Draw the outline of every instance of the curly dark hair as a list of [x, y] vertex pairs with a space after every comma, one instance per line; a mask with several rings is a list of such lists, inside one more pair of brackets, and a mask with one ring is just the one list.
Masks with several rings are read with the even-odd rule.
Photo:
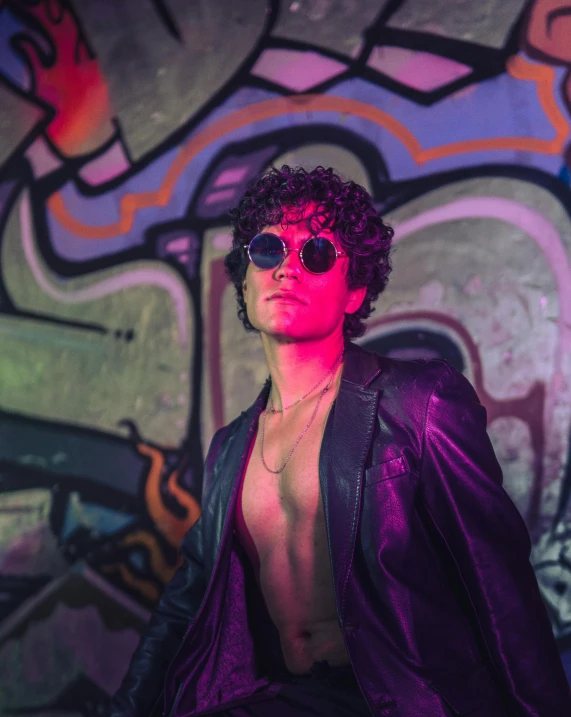
[[287, 222], [300, 221], [308, 204], [315, 203], [315, 211], [306, 218], [308, 229], [315, 237], [323, 227], [334, 232], [342, 249], [349, 254], [347, 281], [349, 289], [367, 286], [367, 291], [361, 307], [354, 313], [345, 315], [343, 331], [346, 338], [355, 338], [363, 334], [366, 327], [364, 321], [374, 310], [372, 305], [386, 286], [391, 269], [390, 252], [393, 230], [387, 226], [372, 205], [371, 197], [363, 187], [352, 181], [345, 181], [331, 168], [317, 167], [309, 172], [302, 168], [283, 165], [280, 169], [272, 167], [253, 181], [236, 208], [229, 212], [233, 228], [232, 248], [225, 258], [226, 271], [235, 288], [238, 305], [238, 316], [247, 330], [257, 331], [249, 321], [242, 287], [249, 261], [247, 251], [242, 247], [265, 227], [282, 223], [287, 212]]

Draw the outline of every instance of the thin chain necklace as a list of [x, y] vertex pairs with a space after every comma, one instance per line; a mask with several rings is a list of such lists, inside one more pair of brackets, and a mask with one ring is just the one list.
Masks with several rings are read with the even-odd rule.
[[292, 408], [309, 396], [309, 394], [314, 392], [319, 385], [324, 382], [327, 377], [333, 374], [343, 359], [343, 354], [346, 352], [344, 348], [336, 359], [332, 369], [322, 376], [316, 384], [310, 388], [308, 392], [303, 394], [303, 396], [287, 406], [280, 408], [274, 408], [274, 401], [273, 392], [270, 388], [269, 408], [265, 409], [271, 413], [282, 413], [290, 408]]
[[345, 351], [343, 349], [337, 358], [335, 363], [331, 370], [326, 373], [315, 385], [300, 398], [287, 406], [277, 409], [274, 407], [273, 400], [273, 392], [270, 390], [269, 405], [268, 411], [273, 414], [283, 412], [296, 405], [309, 396], [330, 374], [334, 373], [342, 359]]
[[[273, 408], [273, 404], [270, 390], [269, 402], [271, 402], [271, 409], [266, 408], [262, 414], [261, 437], [261, 458], [264, 468], [269, 472], [276, 475], [282, 473], [287, 465], [293, 453], [302, 439], [309, 429], [317, 414], [321, 402], [325, 394], [330, 388], [334, 378], [335, 371], [343, 359], [344, 350], [338, 357], [332, 369], [307, 393], [302, 398], [287, 406], [279, 410]], [[318, 399], [316, 405], [308, 422], [295, 442], [288, 454], [282, 466], [276, 470], [271, 469], [267, 464], [264, 457], [264, 443], [265, 423], [266, 415], [269, 409], [273, 413], [282, 412], [295, 405], [308, 396], [328, 375], [331, 378], [322, 390]]]

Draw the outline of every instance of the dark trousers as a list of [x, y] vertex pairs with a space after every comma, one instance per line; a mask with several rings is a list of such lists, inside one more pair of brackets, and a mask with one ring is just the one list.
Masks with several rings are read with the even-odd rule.
[[237, 706], [215, 713], [219, 717], [289, 717], [303, 715], [310, 715], [316, 717], [370, 717], [371, 713], [360, 690], [351, 667], [330, 667], [327, 661], [314, 663], [308, 675], [295, 675], [289, 674], [281, 677], [279, 681], [280, 687], [279, 693], [271, 698]]

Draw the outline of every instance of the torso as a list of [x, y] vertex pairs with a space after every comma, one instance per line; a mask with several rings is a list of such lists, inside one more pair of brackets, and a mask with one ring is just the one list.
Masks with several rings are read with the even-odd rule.
[[[281, 474], [275, 475], [265, 469], [261, 460], [261, 421], [245, 472], [240, 497], [244, 524], [237, 525], [240, 537], [258, 574], [258, 581], [270, 615], [279, 632], [285, 664], [290, 673], [301, 674], [308, 672], [315, 661], [326, 660], [333, 666], [350, 664], [338, 622], [319, 481], [318, 467], [319, 455], [325, 424], [336, 392], [330, 390], [323, 398], [315, 419]], [[265, 426], [264, 455], [267, 465], [275, 470], [282, 465], [288, 453], [307, 422], [315, 405], [314, 399], [283, 414], [268, 415]]]

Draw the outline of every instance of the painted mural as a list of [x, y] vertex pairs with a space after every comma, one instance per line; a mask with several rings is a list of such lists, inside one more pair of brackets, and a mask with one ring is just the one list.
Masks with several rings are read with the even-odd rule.
[[213, 432], [250, 404], [267, 375], [260, 343], [236, 321], [234, 299], [222, 267], [230, 240], [227, 213], [252, 178], [271, 163], [331, 166], [367, 187], [396, 233], [393, 275], [361, 342], [378, 352], [401, 357], [441, 356], [467, 374], [489, 412], [489, 430], [505, 474], [505, 485], [526, 520], [534, 542], [533, 560], [571, 681], [571, 140], [570, 0], [490, 0], [480, 3], [434, 0], [260, 0], [216, 3], [154, 0], [0, 0], [0, 714], [103, 715], [152, 608], [176, 568], [180, 539], [199, 516], [202, 461]]

